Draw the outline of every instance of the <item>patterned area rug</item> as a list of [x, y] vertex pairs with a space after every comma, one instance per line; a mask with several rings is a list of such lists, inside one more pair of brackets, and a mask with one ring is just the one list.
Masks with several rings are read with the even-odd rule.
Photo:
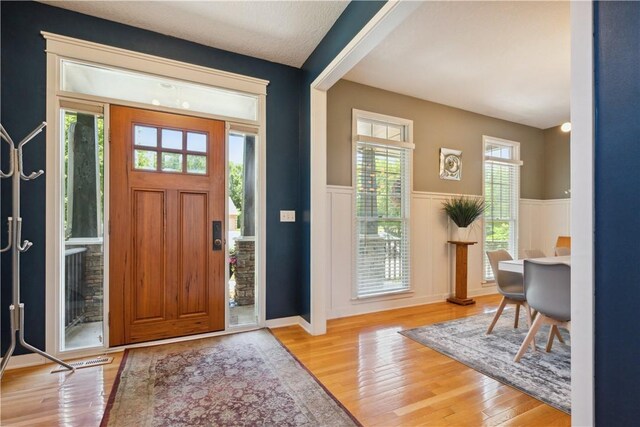
[[360, 425], [278, 341], [268, 330], [262, 330], [180, 343], [131, 350], [126, 354], [102, 422], [103, 426], [283, 426], [355, 426]]
[[536, 336], [536, 343], [539, 350], [534, 353], [529, 349], [519, 363], [512, 362], [527, 333], [526, 319], [522, 315], [519, 329], [513, 329], [513, 318], [515, 311], [511, 309], [503, 313], [491, 335], [484, 334], [494, 316], [494, 312], [408, 330], [399, 333], [452, 358], [482, 373], [523, 392], [570, 415], [571, 408], [570, 347], [569, 334], [561, 328], [561, 332], [566, 344], [562, 344], [555, 340], [550, 354], [545, 351], [548, 329], [545, 325]]

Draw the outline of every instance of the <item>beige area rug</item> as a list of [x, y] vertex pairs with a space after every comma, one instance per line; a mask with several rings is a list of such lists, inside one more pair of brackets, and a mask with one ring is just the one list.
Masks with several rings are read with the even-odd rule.
[[280, 343], [267, 329], [193, 341], [129, 350], [125, 355], [102, 421], [102, 426], [286, 426], [349, 426], [360, 425], [353, 417]]
[[486, 330], [495, 313], [487, 313], [446, 322], [439, 323], [400, 332], [401, 334], [450, 357], [484, 374], [525, 393], [568, 414], [571, 414], [571, 358], [570, 335], [561, 329], [565, 344], [555, 341], [551, 353], [544, 351], [549, 327], [543, 327], [536, 336], [538, 351], [534, 352], [529, 349], [519, 364], [513, 361], [528, 331], [523, 310], [520, 320], [520, 328], [513, 329], [513, 309], [508, 309], [503, 313], [510, 313], [500, 317], [492, 334], [486, 335]]

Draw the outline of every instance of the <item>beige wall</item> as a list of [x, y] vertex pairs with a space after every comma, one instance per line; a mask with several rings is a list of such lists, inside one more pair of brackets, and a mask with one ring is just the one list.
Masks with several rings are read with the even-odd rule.
[[[328, 91], [327, 185], [351, 186], [352, 147], [351, 134], [352, 108], [410, 119], [414, 121], [414, 191], [470, 194], [482, 194], [482, 136], [486, 135], [521, 142], [521, 158], [524, 162], [521, 172], [521, 198], [545, 199], [545, 143], [543, 130], [490, 117], [347, 81], [342, 79]], [[439, 179], [439, 151], [441, 147], [463, 150], [463, 168], [461, 181], [448, 181]]]
[[570, 170], [568, 166], [570, 163], [570, 133], [566, 133], [561, 131], [559, 126], [544, 130], [545, 151], [544, 170], [544, 199], [552, 199], [569, 198], [571, 195], [564, 192], [571, 188], [570, 181]]

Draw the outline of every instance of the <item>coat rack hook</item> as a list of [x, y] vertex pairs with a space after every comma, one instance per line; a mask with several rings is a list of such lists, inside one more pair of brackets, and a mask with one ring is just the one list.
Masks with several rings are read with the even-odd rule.
[[14, 145], [13, 141], [4, 128], [0, 123], [0, 138], [8, 144], [10, 148], [10, 152], [9, 159], [10, 159], [9, 172], [4, 172], [0, 170], [0, 178], [7, 178], [12, 176], [14, 172], [14, 157], [12, 151], [14, 149]]
[[4, 248], [0, 249], [0, 253], [5, 252], [11, 248], [13, 240], [12, 238], [13, 236], [13, 219], [12, 217], [8, 217], [8, 222], [7, 220], [8, 228], [8, 239], [7, 246]]
[[44, 173], [43, 169], [28, 175], [24, 173], [23, 158], [23, 146], [33, 139], [37, 135], [45, 128], [47, 124], [46, 122], [42, 122], [41, 124], [22, 140], [18, 145], [18, 161], [19, 163], [18, 168], [20, 175], [21, 179], [26, 181], [36, 179]]
[[25, 252], [30, 249], [30, 248], [33, 244], [33, 243], [27, 240], [24, 240], [22, 244], [17, 246], [20, 252]]
[[31, 242], [27, 240], [22, 241], [22, 237], [21, 235], [22, 229], [22, 218], [17, 218], [16, 233], [15, 240], [17, 247], [17, 249], [21, 252], [25, 252], [33, 245], [32, 242]]
[[19, 143], [18, 148], [19, 149], [20, 149], [26, 144], [30, 141], [42, 131], [47, 124], [46, 122], [43, 122], [30, 133]]
[[15, 147], [15, 145], [13, 141], [8, 133], [4, 127], [0, 124], [0, 136], [7, 142], [11, 145], [11, 149]]

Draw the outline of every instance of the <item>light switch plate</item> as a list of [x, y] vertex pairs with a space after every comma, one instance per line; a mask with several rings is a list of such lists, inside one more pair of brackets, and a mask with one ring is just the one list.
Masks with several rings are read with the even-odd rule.
[[295, 210], [281, 210], [280, 213], [280, 222], [295, 222]]

